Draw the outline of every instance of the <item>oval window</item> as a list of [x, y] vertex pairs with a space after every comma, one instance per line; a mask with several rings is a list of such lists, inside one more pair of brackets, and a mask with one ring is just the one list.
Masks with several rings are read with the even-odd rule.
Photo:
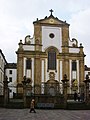
[[50, 38], [54, 38], [55, 35], [52, 33], [50, 33], [49, 36]]

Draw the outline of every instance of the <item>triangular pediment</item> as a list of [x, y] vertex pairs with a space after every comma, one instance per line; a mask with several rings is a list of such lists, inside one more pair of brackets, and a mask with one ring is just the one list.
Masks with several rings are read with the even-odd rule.
[[50, 15], [48, 18], [47, 16], [43, 19], [38, 20], [40, 19], [38, 19], [32, 23], [43, 24], [49, 24], [62, 25], [68, 25], [69, 26], [68, 22], [67, 24], [66, 21], [59, 20], [58, 18], [53, 16], [54, 15]]

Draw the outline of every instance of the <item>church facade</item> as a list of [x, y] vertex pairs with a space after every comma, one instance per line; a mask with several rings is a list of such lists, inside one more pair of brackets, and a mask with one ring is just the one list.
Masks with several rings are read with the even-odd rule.
[[[24, 42], [21, 41], [23, 40], [20, 40], [18, 50], [16, 51], [17, 57], [17, 85], [18, 87], [22, 83], [24, 76], [31, 81], [29, 83], [32, 89], [29, 90], [35, 94], [50, 94], [54, 95], [57, 93], [61, 93], [63, 88], [62, 87], [62, 83], [63, 77], [66, 73], [67, 76], [69, 89], [68, 87], [68, 93], [73, 93], [75, 90], [79, 92], [80, 91], [80, 87], [79, 86], [83, 83], [84, 77], [84, 61], [85, 55], [84, 53], [82, 44], [78, 45], [78, 41], [74, 38], [71, 40], [70, 41], [69, 32], [69, 27], [70, 25], [65, 21], [60, 20], [51, 13], [53, 12], [54, 11], [50, 10], [51, 14], [50, 15], [48, 18], [47, 16], [43, 19], [37, 19], [37, 20], [33, 22], [34, 28], [34, 35], [32, 39], [28, 34], [25, 38]], [[22, 93], [23, 92], [22, 90], [18, 88], [17, 91], [18, 93]]]

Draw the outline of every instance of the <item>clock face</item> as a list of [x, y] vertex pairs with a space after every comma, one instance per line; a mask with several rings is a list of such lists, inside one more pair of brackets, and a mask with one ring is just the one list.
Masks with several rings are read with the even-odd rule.
[[54, 23], [54, 19], [50, 19], [49, 22], [50, 23]]

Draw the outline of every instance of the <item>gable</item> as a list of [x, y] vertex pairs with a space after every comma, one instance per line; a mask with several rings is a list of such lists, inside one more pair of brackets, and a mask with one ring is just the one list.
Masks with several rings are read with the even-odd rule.
[[49, 24], [54, 25], [52, 24], [59, 25], [65, 25], [69, 26], [68, 22], [67, 24], [66, 21], [59, 20], [58, 18], [53, 16], [54, 15], [50, 15], [48, 18], [47, 16], [43, 19], [38, 20], [38, 19], [32, 23], [35, 24]]

